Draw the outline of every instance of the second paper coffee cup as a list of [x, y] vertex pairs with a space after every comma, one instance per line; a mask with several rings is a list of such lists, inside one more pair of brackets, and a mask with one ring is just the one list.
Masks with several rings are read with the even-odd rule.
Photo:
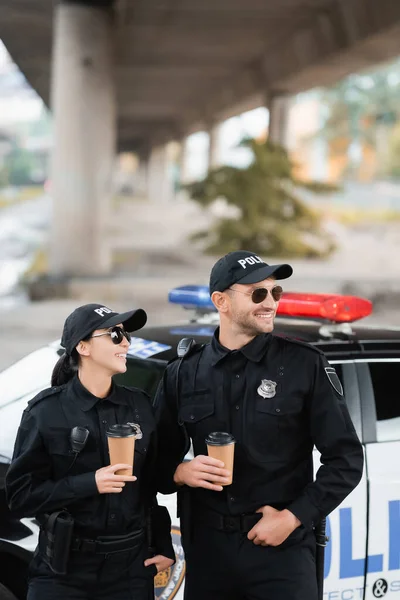
[[230, 471], [231, 474], [229, 482], [220, 485], [228, 485], [232, 484], [233, 474], [234, 454], [235, 442], [234, 436], [226, 432], [213, 432], [207, 435], [205, 440], [208, 450], [208, 455], [223, 462], [225, 466], [224, 468]]
[[131, 465], [131, 469], [121, 469], [116, 471], [116, 474], [123, 475], [132, 475], [133, 471], [135, 442], [135, 431], [133, 427], [127, 424], [116, 424], [111, 426], [107, 430], [107, 434], [110, 460], [110, 464], [113, 465], [121, 463]]

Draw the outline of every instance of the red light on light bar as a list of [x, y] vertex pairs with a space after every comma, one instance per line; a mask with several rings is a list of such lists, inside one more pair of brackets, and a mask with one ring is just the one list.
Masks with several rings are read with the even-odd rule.
[[277, 314], [286, 316], [316, 318], [338, 323], [343, 322], [351, 322], [370, 315], [373, 307], [372, 303], [368, 300], [354, 296], [347, 296], [336, 294], [312, 294], [292, 293], [284, 293], [278, 307]]

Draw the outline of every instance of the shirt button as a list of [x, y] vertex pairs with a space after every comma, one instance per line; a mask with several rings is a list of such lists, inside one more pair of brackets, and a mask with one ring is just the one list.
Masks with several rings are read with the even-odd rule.
[[147, 448], [145, 447], [143, 447], [143, 452], [146, 452], [147, 450]]
[[235, 376], [237, 379], [241, 377], [239, 376], [241, 375], [237, 374]]
[[231, 496], [230, 499], [230, 501], [234, 502], [235, 500], [235, 498]]
[[280, 413], [280, 409], [278, 408], [276, 409], [275, 409], [277, 413]]
[[111, 513], [110, 516], [110, 520], [114, 520], [116, 519], [116, 515], [115, 513]]
[[190, 419], [193, 420], [194, 420], [195, 416], [194, 418], [194, 415], [190, 415]]
[[107, 421], [106, 420], [102, 420], [103, 425], [104, 424], [107, 424]]
[[237, 404], [235, 407], [236, 410], [239, 410], [240, 408], [239, 404], [238, 406]]

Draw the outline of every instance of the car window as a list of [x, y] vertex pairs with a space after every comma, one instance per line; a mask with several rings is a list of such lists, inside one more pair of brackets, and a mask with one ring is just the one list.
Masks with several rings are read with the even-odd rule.
[[375, 403], [377, 422], [377, 441], [379, 442], [400, 440], [400, 407], [399, 378], [400, 361], [395, 360], [393, 361], [385, 361], [369, 362], [369, 366], [375, 399]]
[[125, 373], [114, 376], [114, 380], [119, 384], [136, 387], [146, 391], [150, 396], [153, 399], [157, 389], [158, 385], [167, 364], [160, 361], [149, 360], [141, 359], [129, 358], [127, 364], [127, 370]]

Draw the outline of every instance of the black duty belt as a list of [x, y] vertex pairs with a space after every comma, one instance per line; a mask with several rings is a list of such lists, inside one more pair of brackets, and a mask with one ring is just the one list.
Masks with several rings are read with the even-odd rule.
[[194, 512], [196, 513], [193, 515], [195, 522], [202, 523], [210, 527], [221, 531], [230, 532], [248, 533], [262, 517], [262, 513], [253, 513], [234, 516], [230, 515], [223, 515], [215, 511], [202, 509]]
[[81, 552], [96, 554], [106, 554], [132, 550], [143, 544], [144, 540], [144, 529], [140, 529], [126, 535], [116, 536], [102, 536], [95, 539], [88, 539], [75, 537], [72, 541], [71, 550]]

